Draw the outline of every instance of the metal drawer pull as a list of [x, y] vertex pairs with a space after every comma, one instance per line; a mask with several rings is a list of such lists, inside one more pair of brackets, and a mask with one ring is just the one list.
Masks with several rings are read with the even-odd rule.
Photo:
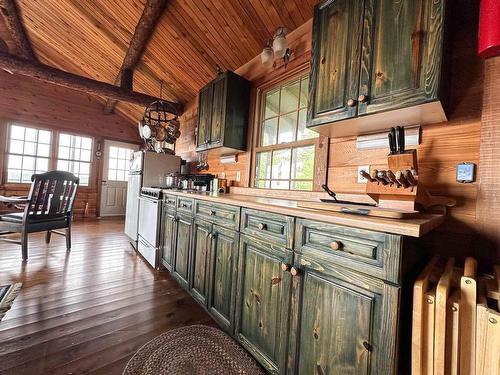
[[188, 204], [184, 203], [181, 203], [180, 206], [185, 208], [188, 207]]
[[261, 230], [265, 230], [267, 229], [267, 225], [264, 223], [259, 223], [258, 225], [258, 229]]
[[300, 273], [300, 269], [294, 267], [293, 266], [290, 270], [291, 275], [294, 276], [298, 276]]
[[210, 216], [215, 216], [216, 214], [216, 212], [212, 210], [209, 212]]
[[342, 242], [338, 241], [334, 241], [330, 243], [330, 246], [332, 250], [338, 250], [342, 249], [343, 245]]
[[366, 341], [364, 341], [363, 344], [364, 348], [369, 352], [372, 352], [373, 350], [373, 346], [369, 343]]
[[291, 268], [291, 265], [286, 263], [282, 263], [281, 267], [284, 272], [289, 272]]
[[209, 233], [208, 237], [211, 239], [213, 239], [217, 236], [213, 233]]

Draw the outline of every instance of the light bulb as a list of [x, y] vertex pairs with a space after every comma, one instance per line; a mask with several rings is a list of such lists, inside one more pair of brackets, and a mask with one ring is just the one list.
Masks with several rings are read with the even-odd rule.
[[277, 58], [283, 58], [284, 55], [288, 47], [287, 41], [284, 35], [280, 34], [275, 37], [273, 41], [273, 50], [276, 57]]
[[261, 53], [261, 61], [264, 66], [268, 67], [272, 65], [274, 61], [274, 56], [273, 49], [268, 46], [265, 46]]

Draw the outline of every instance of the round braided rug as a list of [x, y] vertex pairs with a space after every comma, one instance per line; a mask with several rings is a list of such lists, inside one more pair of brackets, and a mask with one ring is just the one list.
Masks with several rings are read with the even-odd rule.
[[222, 374], [226, 375], [237, 374], [260, 375], [265, 373], [253, 358], [231, 338], [219, 329], [202, 325], [193, 325], [172, 330], [162, 334], [144, 345], [129, 361], [122, 375], [160, 375], [164, 374], [173, 375], [203, 375]]

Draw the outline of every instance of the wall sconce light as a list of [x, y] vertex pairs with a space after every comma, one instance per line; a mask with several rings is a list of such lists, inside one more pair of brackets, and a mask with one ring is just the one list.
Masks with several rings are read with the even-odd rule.
[[272, 40], [267, 41], [266, 45], [263, 49], [261, 53], [261, 61], [264, 66], [269, 67], [273, 65], [275, 58], [283, 58], [285, 69], [288, 64], [290, 60], [293, 51], [288, 47], [288, 43], [286, 39], [287, 29], [284, 27], [279, 27], [276, 31], [274, 36]]

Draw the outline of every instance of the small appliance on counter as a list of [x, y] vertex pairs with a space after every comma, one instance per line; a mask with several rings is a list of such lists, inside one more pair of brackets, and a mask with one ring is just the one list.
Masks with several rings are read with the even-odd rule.
[[211, 188], [214, 177], [212, 174], [184, 174], [179, 176], [180, 182], [180, 188], [183, 190], [196, 191], [205, 192], [209, 192], [213, 190]]

